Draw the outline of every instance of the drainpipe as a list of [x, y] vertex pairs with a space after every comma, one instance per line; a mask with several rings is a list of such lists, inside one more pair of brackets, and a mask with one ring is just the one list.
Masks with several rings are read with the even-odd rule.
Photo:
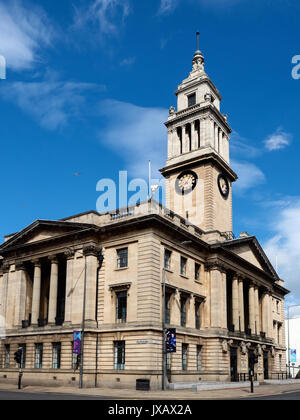
[[[98, 330], [98, 297], [99, 281], [99, 277], [100, 271], [102, 267], [104, 259], [102, 247], [99, 251], [98, 255], [98, 259], [99, 265], [97, 268], [96, 289], [96, 309], [95, 307], [96, 315], [97, 328]], [[96, 336], [96, 356], [95, 354], [96, 359], [95, 368], [96, 368], [95, 375], [95, 388], [97, 388], [98, 380], [97, 376], [98, 366], [98, 350], [99, 338], [99, 334], [97, 330]]]

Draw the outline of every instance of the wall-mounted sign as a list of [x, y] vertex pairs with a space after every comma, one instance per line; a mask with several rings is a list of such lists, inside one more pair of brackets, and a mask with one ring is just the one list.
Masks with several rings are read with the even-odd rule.
[[291, 349], [290, 352], [290, 362], [293, 363], [297, 363], [297, 353], [296, 349]]
[[176, 329], [169, 329], [167, 330], [166, 339], [166, 347], [167, 353], [176, 353]]

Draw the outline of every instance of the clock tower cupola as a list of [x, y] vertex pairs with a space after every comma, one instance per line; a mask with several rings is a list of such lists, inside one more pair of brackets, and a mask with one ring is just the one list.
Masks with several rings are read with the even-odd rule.
[[197, 33], [197, 49], [193, 58], [193, 66], [188, 78], [181, 83], [175, 93], [177, 97], [177, 110], [171, 106], [168, 120], [165, 124], [168, 130], [168, 153], [166, 165], [161, 171], [166, 180], [166, 207], [183, 217], [206, 232], [218, 231], [223, 232], [232, 232], [232, 183], [237, 180], [237, 176], [230, 166], [229, 146], [231, 130], [226, 115], [222, 114], [220, 108], [222, 99], [218, 90], [205, 71], [205, 59], [199, 48], [199, 33]]

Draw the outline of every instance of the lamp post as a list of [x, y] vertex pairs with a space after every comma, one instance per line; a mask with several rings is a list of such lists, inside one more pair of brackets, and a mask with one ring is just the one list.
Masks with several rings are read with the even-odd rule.
[[290, 305], [292, 306], [288, 306], [287, 310], [288, 314], [288, 363], [289, 379], [291, 375], [290, 358], [290, 325], [290, 312], [289, 312], [291, 308], [300, 307], [300, 305]]
[[166, 346], [166, 279], [165, 266], [162, 271], [163, 287], [163, 371], [162, 390], [165, 391], [166, 389], [167, 367], [166, 364], [167, 359]]

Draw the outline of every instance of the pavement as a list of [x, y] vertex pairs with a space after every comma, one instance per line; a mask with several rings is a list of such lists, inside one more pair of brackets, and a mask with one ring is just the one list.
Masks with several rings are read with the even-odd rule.
[[93, 388], [85, 389], [80, 389], [72, 387], [54, 387], [26, 386], [20, 391], [17, 390], [17, 384], [0, 384], [0, 397], [6, 392], [13, 392], [17, 391], [16, 398], [18, 400], [17, 395], [24, 397], [35, 394], [39, 395], [44, 394], [48, 400], [51, 395], [56, 396], [60, 395], [65, 397], [69, 395], [71, 400], [76, 396], [80, 397], [77, 399], [91, 398], [111, 400], [205, 400], [248, 399], [264, 397], [271, 397], [284, 395], [288, 400], [288, 393], [300, 400], [300, 379], [298, 383], [274, 384], [262, 384], [254, 389], [254, 394], [250, 393], [250, 382], [249, 389], [243, 388], [197, 391], [192, 390], [156, 391], [138, 391], [126, 389]]

